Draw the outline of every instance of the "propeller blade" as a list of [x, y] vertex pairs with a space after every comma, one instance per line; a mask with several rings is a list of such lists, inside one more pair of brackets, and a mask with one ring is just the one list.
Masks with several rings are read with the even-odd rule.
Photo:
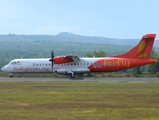
[[55, 52], [51, 51], [51, 57], [54, 58], [54, 53]]
[[53, 71], [54, 59], [54, 53], [55, 52], [51, 51], [51, 58], [52, 59], [48, 60], [52, 62], [52, 69]]

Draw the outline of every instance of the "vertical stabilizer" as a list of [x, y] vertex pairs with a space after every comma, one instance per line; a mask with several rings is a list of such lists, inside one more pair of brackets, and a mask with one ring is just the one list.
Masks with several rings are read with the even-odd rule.
[[150, 57], [150, 56], [152, 49], [155, 37], [156, 37], [156, 34], [146, 34], [146, 35], [142, 37], [142, 38], [138, 44], [138, 45], [133, 48], [129, 51], [127, 53], [115, 56], [112, 57], [130, 58], [136, 58], [145, 59], [149, 59]]

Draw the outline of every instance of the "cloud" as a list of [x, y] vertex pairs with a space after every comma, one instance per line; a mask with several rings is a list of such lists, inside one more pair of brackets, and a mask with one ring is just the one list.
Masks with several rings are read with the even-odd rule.
[[52, 31], [56, 30], [56, 26], [44, 26], [40, 28], [37, 30], [40, 32], [45, 32]]
[[89, 32], [94, 33], [97, 31], [95, 30], [89, 30]]
[[61, 26], [59, 29], [60, 31], [65, 32], [71, 32], [75, 30], [80, 30], [81, 28], [76, 26], [72, 26], [66, 25], [65, 26]]
[[76, 30], [80, 30], [82, 28], [75, 26], [73, 26], [73, 29]]

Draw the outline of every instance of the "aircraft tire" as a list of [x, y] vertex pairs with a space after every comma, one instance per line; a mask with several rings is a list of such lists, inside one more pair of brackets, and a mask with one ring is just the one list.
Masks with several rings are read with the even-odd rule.
[[69, 73], [69, 75], [71, 78], [75, 78], [75, 74], [71, 73]]
[[13, 74], [8, 75], [11, 77], [9, 78], [13, 78]]

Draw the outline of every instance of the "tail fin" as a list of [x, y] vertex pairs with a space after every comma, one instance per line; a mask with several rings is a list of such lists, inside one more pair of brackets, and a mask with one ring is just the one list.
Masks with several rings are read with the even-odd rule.
[[143, 36], [138, 45], [133, 48], [129, 51], [127, 53], [115, 56], [112, 57], [130, 58], [134, 58], [149, 59], [150, 57], [150, 56], [152, 49], [155, 37], [156, 37], [156, 34], [145, 34], [147, 35]]

